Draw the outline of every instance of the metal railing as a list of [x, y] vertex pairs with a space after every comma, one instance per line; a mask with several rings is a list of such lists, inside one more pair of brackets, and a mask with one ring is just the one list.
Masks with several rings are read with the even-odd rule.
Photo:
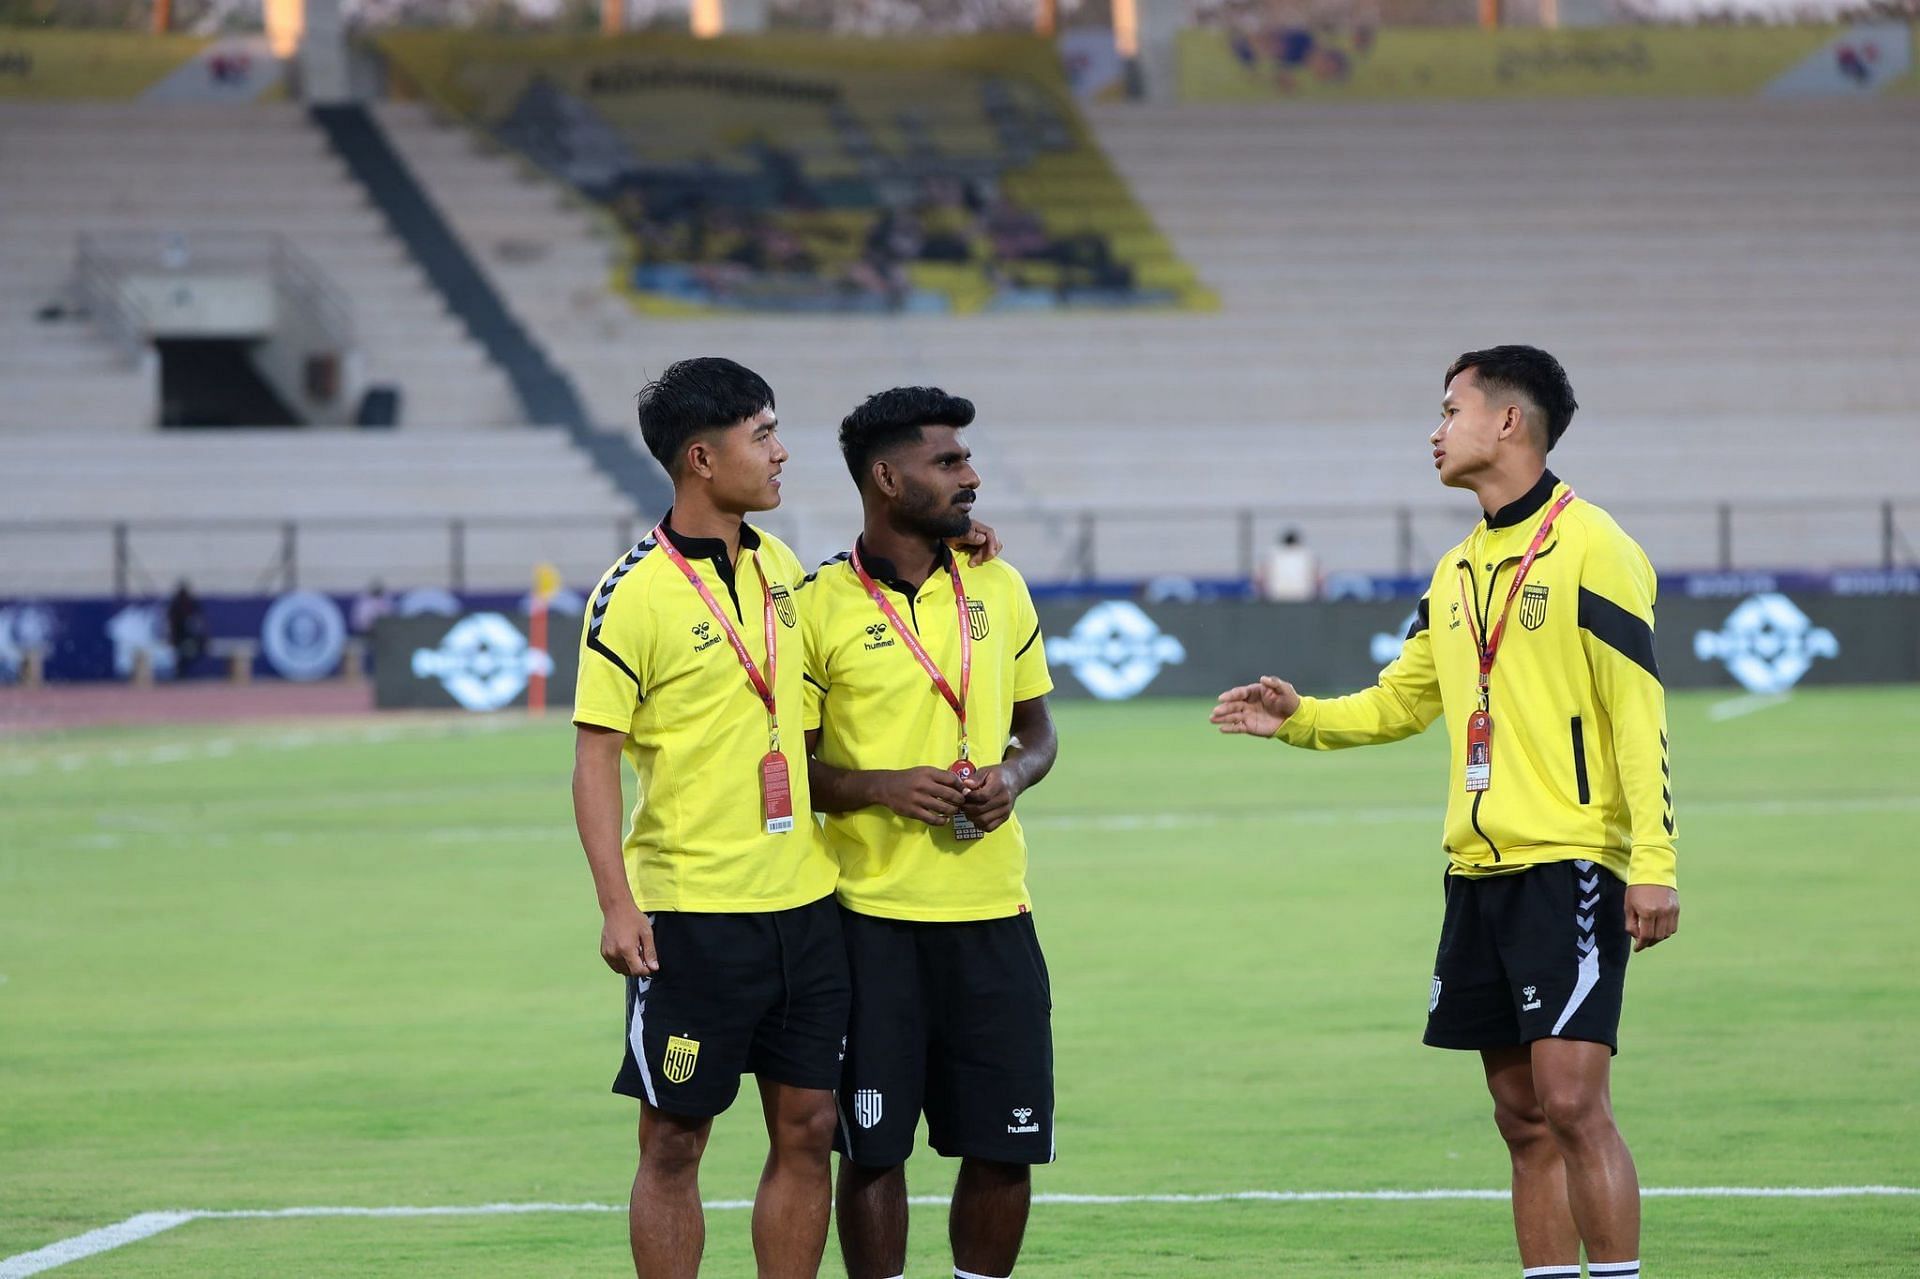
[[[591, 580], [646, 530], [639, 517], [476, 517], [271, 520], [200, 518], [0, 521], [0, 597], [28, 594], [151, 594], [183, 576], [201, 585], [210, 573], [231, 589], [278, 592], [299, 587], [356, 590], [372, 577], [412, 586], [513, 589], [542, 559], [559, 561], [574, 581]], [[1115, 507], [987, 514], [1030, 580], [1043, 585], [1145, 579], [1165, 575], [1252, 579], [1274, 531], [1299, 528], [1327, 571], [1422, 576], [1473, 522], [1459, 507]], [[1841, 521], [1835, 503], [1794, 500], [1617, 506], [1611, 508], [1664, 572], [1868, 568], [1890, 571], [1920, 567], [1920, 497], [1849, 504]], [[842, 547], [797, 545], [802, 556], [822, 557]], [[774, 512], [766, 523], [785, 537], [787, 512]], [[39, 581], [28, 581], [30, 564], [45, 566]]]

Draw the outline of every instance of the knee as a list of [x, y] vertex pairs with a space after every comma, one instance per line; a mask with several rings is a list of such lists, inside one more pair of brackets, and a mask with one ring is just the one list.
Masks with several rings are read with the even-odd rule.
[[1540, 1099], [1546, 1123], [1555, 1138], [1562, 1143], [1581, 1142], [1611, 1132], [1613, 1125], [1613, 1117], [1605, 1094], [1588, 1089], [1556, 1088], [1544, 1091]]
[[837, 1112], [831, 1094], [825, 1094], [821, 1100], [791, 1107], [783, 1113], [777, 1126], [775, 1143], [785, 1154], [826, 1156], [830, 1154], [837, 1125]]
[[655, 1176], [668, 1179], [691, 1177], [697, 1173], [705, 1143], [705, 1132], [673, 1126], [656, 1125], [643, 1135], [641, 1143], [641, 1159], [643, 1166]]
[[1494, 1115], [1496, 1126], [1502, 1138], [1517, 1157], [1553, 1140], [1545, 1113], [1538, 1104], [1514, 1104], [1496, 1100]]

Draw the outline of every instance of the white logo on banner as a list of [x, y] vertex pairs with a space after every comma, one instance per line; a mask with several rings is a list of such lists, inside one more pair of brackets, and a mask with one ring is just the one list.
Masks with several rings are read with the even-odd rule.
[[1067, 665], [1091, 694], [1103, 700], [1124, 700], [1144, 691], [1164, 666], [1185, 662], [1186, 650], [1178, 639], [1161, 631], [1155, 622], [1137, 606], [1127, 601], [1107, 601], [1095, 606], [1076, 623], [1067, 636], [1050, 638], [1045, 645], [1049, 665]]
[[168, 630], [164, 606], [157, 604], [133, 604], [116, 612], [105, 625], [105, 631], [113, 647], [113, 661], [115, 676], [129, 679], [134, 671], [137, 656], [143, 653], [147, 656], [151, 674], [162, 678], [171, 676], [175, 666], [175, 652], [168, 639]]
[[1738, 682], [1750, 692], [1765, 694], [1786, 693], [1802, 679], [1817, 657], [1834, 658], [1840, 653], [1837, 640], [1830, 630], [1813, 626], [1806, 614], [1787, 597], [1772, 592], [1749, 597], [1732, 612], [1720, 632], [1697, 631], [1693, 645], [1699, 661], [1722, 661]]
[[28, 603], [0, 609], [0, 676], [9, 679], [17, 678], [28, 654], [36, 652], [45, 655], [50, 649], [58, 627], [52, 610], [43, 605]]
[[423, 678], [437, 678], [458, 704], [471, 711], [493, 711], [508, 705], [524, 690], [531, 674], [551, 675], [553, 665], [549, 653], [530, 647], [521, 632], [503, 615], [496, 613], [478, 613], [460, 620], [447, 633], [438, 649], [417, 649], [410, 661], [414, 675]]
[[268, 609], [262, 624], [261, 650], [271, 667], [286, 680], [305, 682], [326, 678], [336, 670], [344, 653], [347, 631], [346, 621], [338, 605], [329, 596], [303, 591], [280, 596]]
[[1407, 638], [1418, 623], [1418, 608], [1409, 613], [1395, 633], [1375, 633], [1370, 640], [1370, 656], [1375, 664], [1384, 667], [1399, 657]]

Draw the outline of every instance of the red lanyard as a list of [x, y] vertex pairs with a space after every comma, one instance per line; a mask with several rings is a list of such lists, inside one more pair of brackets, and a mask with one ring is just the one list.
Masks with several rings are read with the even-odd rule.
[[[1466, 617], [1469, 630], [1479, 654], [1478, 692], [1480, 709], [1485, 710], [1489, 702], [1490, 678], [1514, 599], [1519, 593], [1533, 563], [1542, 549], [1553, 524], [1562, 511], [1576, 498], [1570, 487], [1548, 511], [1518, 567], [1498, 619], [1484, 641], [1476, 624], [1472, 601], [1467, 598]], [[1461, 593], [1466, 600], [1466, 583], [1461, 579]]]
[[966, 701], [970, 680], [972, 656], [972, 638], [967, 599], [958, 566], [949, 553], [948, 565], [957, 607], [961, 656], [960, 690], [956, 692], [909, 627], [905, 625], [883, 590], [864, 568], [857, 541], [851, 555], [851, 564], [858, 578], [869, 595], [958, 717], [960, 732], [960, 760], [968, 759]]
[[654, 528], [651, 537], [696, 590], [722, 628], [755, 691], [766, 707], [769, 723], [770, 749], [777, 753], [779, 749], [775, 680], [777, 675], [777, 658], [774, 603], [770, 588], [753, 552], [747, 552], [746, 558], [752, 561], [763, 590], [766, 651], [766, 669], [764, 677], [730, 620], [708, 586], [668, 537], [663, 524]]

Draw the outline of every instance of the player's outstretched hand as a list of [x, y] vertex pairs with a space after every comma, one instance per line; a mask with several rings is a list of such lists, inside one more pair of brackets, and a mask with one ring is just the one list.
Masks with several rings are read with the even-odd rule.
[[1000, 765], [978, 769], [970, 779], [962, 785], [966, 787], [964, 806], [969, 819], [984, 832], [991, 832], [1005, 823], [1012, 814], [1015, 798], [1015, 790], [1008, 782]]
[[1220, 695], [1209, 719], [1222, 733], [1272, 737], [1300, 705], [1301, 697], [1290, 683], [1272, 676], [1262, 676], [1258, 683], [1228, 689]]
[[625, 976], [648, 977], [660, 970], [651, 924], [634, 903], [629, 901], [612, 907], [605, 912], [601, 945], [602, 958], [612, 970]]
[[875, 782], [875, 800], [901, 817], [944, 826], [963, 805], [966, 796], [960, 779], [949, 770], [927, 766], [881, 773]]
[[966, 534], [950, 540], [949, 545], [954, 551], [967, 553], [970, 566], [977, 567], [998, 558], [1003, 548], [1001, 541], [992, 527], [975, 520]]
[[1633, 949], [1635, 953], [1657, 944], [1676, 933], [1678, 925], [1679, 905], [1677, 891], [1667, 886], [1648, 884], [1636, 884], [1628, 886], [1625, 896], [1626, 929], [1634, 941]]

